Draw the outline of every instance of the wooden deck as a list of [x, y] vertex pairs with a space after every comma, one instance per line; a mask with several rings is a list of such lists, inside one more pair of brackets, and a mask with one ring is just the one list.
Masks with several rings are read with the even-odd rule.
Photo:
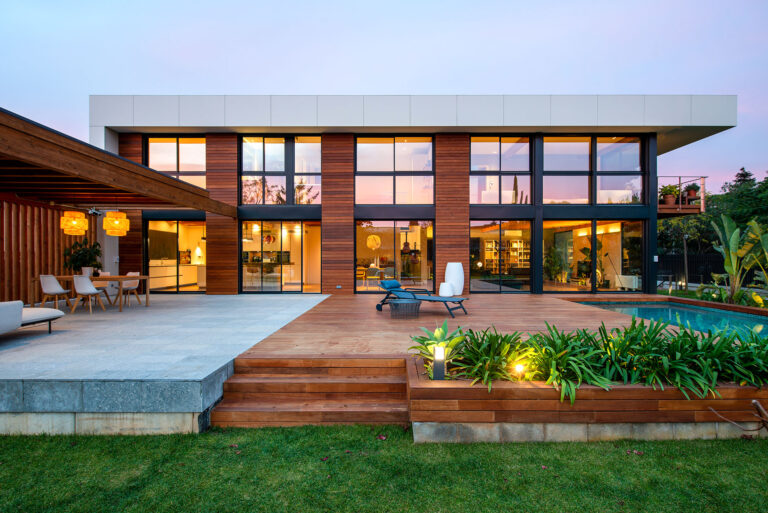
[[609, 328], [627, 324], [632, 319], [626, 315], [576, 303], [575, 300], [667, 300], [654, 295], [581, 295], [575, 296], [474, 294], [465, 303], [469, 315], [457, 311], [455, 319], [451, 319], [444, 307], [438, 304], [422, 304], [420, 318], [406, 320], [392, 319], [386, 305], [381, 313], [374, 308], [382, 295], [358, 295], [348, 296], [332, 296], [242, 354], [239, 358], [284, 357], [349, 357], [404, 356], [411, 344], [410, 336], [420, 332], [420, 327], [433, 328], [447, 319], [450, 330], [460, 326], [464, 328], [483, 329], [493, 325], [500, 331], [526, 333], [545, 330], [547, 321], [561, 329], [598, 328], [603, 321]]

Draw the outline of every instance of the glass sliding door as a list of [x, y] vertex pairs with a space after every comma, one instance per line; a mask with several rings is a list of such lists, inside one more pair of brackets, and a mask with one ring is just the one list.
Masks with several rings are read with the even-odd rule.
[[241, 257], [242, 275], [242, 291], [247, 292], [320, 292], [320, 221], [247, 221], [242, 223], [242, 253]]
[[593, 273], [592, 268], [592, 249], [591, 245], [592, 231], [592, 222], [588, 220], [580, 221], [543, 221], [543, 265], [544, 291], [555, 291], [560, 292], [575, 291], [590, 292], [592, 288]]
[[596, 283], [599, 291], [642, 291], [643, 245], [643, 221], [597, 221], [596, 235], [597, 239], [597, 258]]
[[148, 221], [147, 230], [147, 262], [150, 279], [149, 286], [152, 291], [163, 292], [193, 292], [204, 291], [206, 286], [206, 242], [204, 221]]
[[432, 221], [356, 221], [356, 263], [355, 272], [356, 292], [380, 291], [379, 282], [384, 279], [398, 279], [403, 286], [425, 288], [431, 291], [434, 287], [434, 242]]
[[511, 292], [530, 291], [531, 281], [530, 259], [531, 225], [530, 221], [492, 221], [470, 221], [470, 292]]

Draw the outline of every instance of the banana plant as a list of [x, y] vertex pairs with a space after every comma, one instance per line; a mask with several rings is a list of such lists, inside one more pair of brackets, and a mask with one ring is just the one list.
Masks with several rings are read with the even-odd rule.
[[425, 367], [430, 378], [432, 378], [432, 364], [434, 360], [435, 346], [442, 346], [444, 349], [444, 355], [446, 366], [458, 352], [461, 345], [465, 339], [465, 335], [460, 327], [449, 333], [446, 319], [443, 324], [432, 331], [422, 327], [421, 329], [425, 334], [410, 337], [415, 344], [408, 349], [415, 351], [414, 357], [421, 357], [424, 361]]
[[730, 217], [721, 214], [722, 226], [713, 221], [712, 224], [720, 242], [713, 244], [714, 249], [724, 257], [724, 267], [727, 275], [728, 287], [728, 302], [733, 303], [735, 297], [739, 295], [745, 276], [752, 267], [757, 264], [759, 254], [756, 239], [751, 229], [743, 232]]

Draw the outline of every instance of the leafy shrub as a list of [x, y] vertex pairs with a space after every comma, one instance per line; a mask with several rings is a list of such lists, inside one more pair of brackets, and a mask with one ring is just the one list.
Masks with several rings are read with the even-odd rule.
[[547, 332], [534, 334], [528, 341], [533, 349], [532, 366], [535, 370], [533, 376], [545, 380], [547, 384], [552, 384], [556, 389], [561, 391], [561, 401], [569, 397], [572, 404], [575, 399], [576, 389], [584, 382], [601, 387], [608, 390], [612, 382], [598, 372], [599, 351], [584, 343], [583, 338], [584, 332], [575, 332], [567, 333], [547, 324]]
[[533, 351], [530, 347], [525, 347], [521, 342], [521, 335], [517, 332], [510, 334], [501, 334], [493, 327], [482, 331], [468, 330], [459, 356], [455, 359], [454, 364], [458, 371], [457, 375], [472, 380], [472, 385], [480, 381], [491, 390], [493, 380], [503, 379], [511, 381], [515, 379], [512, 372], [517, 365], [522, 365], [526, 368]]

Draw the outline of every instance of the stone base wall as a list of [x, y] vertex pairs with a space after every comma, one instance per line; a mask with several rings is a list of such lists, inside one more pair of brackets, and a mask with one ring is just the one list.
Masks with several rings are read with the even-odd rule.
[[[768, 437], [768, 432], [764, 429], [757, 431], [744, 431], [729, 423], [722, 422], [674, 423], [479, 423], [459, 423], [413, 422], [412, 427], [415, 443], [530, 442], [581, 442], [606, 441], [626, 439], [643, 440], [733, 439], [746, 435], [756, 437]], [[757, 428], [759, 424], [755, 422], [744, 422], [740, 425], [751, 428]]]
[[139, 435], [185, 433], [196, 433], [200, 431], [198, 417], [200, 413], [193, 412], [159, 413], [95, 413], [81, 412], [47, 413], [26, 412], [22, 413], [0, 413], [0, 435], [25, 435], [44, 434], [69, 435], [73, 434], [94, 435]]

